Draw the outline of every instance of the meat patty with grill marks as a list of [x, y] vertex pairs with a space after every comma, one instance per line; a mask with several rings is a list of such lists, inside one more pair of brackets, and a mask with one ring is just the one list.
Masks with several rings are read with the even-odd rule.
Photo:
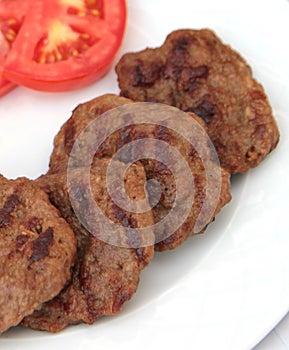
[[50, 202], [46, 193], [34, 182], [25, 178], [20, 178], [16, 180], [8, 180], [0, 175], [0, 333], [17, 324], [27, 315], [31, 314], [34, 310], [58, 294], [70, 277], [70, 269], [74, 261], [76, 250], [76, 240], [73, 232], [68, 224], [60, 215], [58, 211]]
[[[69, 222], [75, 233], [78, 241], [78, 251], [76, 264], [73, 270], [72, 280], [58, 296], [24, 319], [22, 325], [35, 329], [46, 330], [53, 332], [59, 331], [68, 325], [83, 322], [91, 324], [98, 318], [104, 315], [112, 315], [119, 311], [125, 302], [130, 299], [137, 289], [141, 271], [149, 262], [153, 256], [154, 235], [150, 227], [153, 223], [153, 218], [150, 210], [139, 214], [129, 213], [117, 206], [112, 200], [106, 189], [106, 171], [110, 159], [103, 159], [96, 162], [92, 169], [78, 168], [72, 170], [68, 182], [66, 173], [43, 176], [37, 181], [48, 194], [51, 201], [61, 212], [65, 219]], [[144, 187], [146, 179], [142, 164], [134, 164], [127, 170], [124, 181], [127, 192], [132, 201], [136, 202], [147, 199]], [[117, 224], [115, 228], [105, 229], [103, 223], [99, 223], [93, 211], [94, 201], [108, 219]], [[79, 217], [85, 226], [90, 221], [90, 233], [80, 222]], [[142, 234], [138, 229], [148, 227], [146, 234]], [[90, 175], [90, 180], [86, 180], [87, 170]], [[93, 199], [87, 201], [90, 192]], [[72, 208], [71, 197], [76, 204]]]
[[229, 46], [224, 44], [213, 31], [206, 29], [200, 30], [178, 30], [171, 33], [160, 48], [148, 49], [138, 52], [125, 54], [120, 60], [116, 67], [121, 95], [136, 101], [151, 101], [173, 105], [187, 112], [193, 112], [203, 119], [207, 126], [209, 135], [218, 153], [221, 165], [231, 173], [242, 173], [258, 165], [263, 158], [276, 147], [279, 139], [279, 132], [267, 97], [262, 86], [253, 78], [251, 69], [244, 59]]
[[[131, 121], [125, 105], [135, 106], [132, 100], [112, 94], [106, 94], [78, 106], [73, 112], [72, 116], [61, 128], [54, 140], [54, 148], [50, 160], [49, 174], [57, 173], [66, 170], [69, 165], [76, 168], [90, 165], [91, 160], [88, 156], [92, 150], [94, 142], [104, 130], [91, 128], [88, 126], [104, 113], [117, 107], [123, 107], [124, 113], [120, 113], [120, 119], [116, 120], [111, 117], [109, 123], [116, 125], [125, 118], [129, 125], [111, 134], [100, 146], [96, 151], [94, 159], [115, 155], [118, 150], [134, 141], [146, 139], [143, 149], [150, 150], [153, 155], [159, 154], [164, 161], [173, 163], [169, 149], [165, 148], [160, 152], [158, 147], [151, 144], [148, 140], [152, 139], [162, 141], [169, 147], [178, 150], [180, 156], [188, 165], [190, 172], [188, 176], [181, 168], [177, 170], [176, 175], [182, 187], [177, 189], [174, 175], [170, 169], [160, 161], [146, 158], [141, 160], [146, 172], [147, 180], [157, 180], [160, 186], [161, 192], [158, 205], [154, 204], [153, 213], [156, 224], [166, 218], [170, 211], [174, 206], [175, 216], [164, 224], [155, 227], [156, 242], [155, 249], [161, 251], [175, 248], [180, 245], [189, 237], [196, 233], [203, 232], [206, 226], [212, 221], [214, 217], [231, 198], [230, 189], [230, 174], [211, 159], [211, 151], [207, 144], [208, 140], [205, 130], [205, 123], [193, 113], [187, 114], [174, 108], [175, 112], [183, 114], [200, 126], [197, 133], [192, 129], [192, 135], [198, 145], [200, 153], [183, 137], [171, 128], [166, 127], [167, 110], [158, 113], [161, 122], [157, 124], [135, 124], [133, 118]], [[193, 193], [193, 202], [186, 218], [173, 232], [169, 232], [176, 222], [176, 218], [181, 216], [183, 209], [182, 204], [175, 206], [177, 190], [186, 198]], [[199, 231], [194, 229], [203, 206], [207, 209], [208, 214]], [[137, 150], [136, 146], [129, 148], [121, 159], [124, 162], [130, 162]], [[86, 137], [79, 142], [78, 157], [71, 156], [71, 149], [82, 133]], [[182, 127], [182, 121], [177, 118], [173, 118], [174, 126]], [[187, 177], [191, 177], [193, 184], [192, 188], [188, 187]], [[211, 173], [208, 178], [204, 163], [210, 167]], [[220, 185], [218, 197], [214, 196], [215, 189]], [[154, 189], [150, 188], [149, 193], [150, 197], [154, 196]], [[142, 107], [149, 113], [149, 106]]]

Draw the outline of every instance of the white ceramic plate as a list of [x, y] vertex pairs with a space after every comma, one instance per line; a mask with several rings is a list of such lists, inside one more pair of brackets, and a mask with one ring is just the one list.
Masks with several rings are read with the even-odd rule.
[[[200, 1], [130, 0], [128, 4], [128, 23], [126, 37], [119, 55], [129, 50], [139, 50], [148, 46], [159, 46], [171, 30], [181, 28], [196, 28], [209, 27], [241, 53], [250, 63], [257, 78], [264, 85], [273, 107], [281, 132], [281, 141], [277, 149], [257, 168], [244, 175], [235, 176], [232, 180], [233, 200], [210, 226], [205, 235], [194, 237], [174, 251], [158, 254], [142, 275], [142, 280], [137, 293], [120, 314], [114, 317], [100, 319], [94, 326], [83, 325], [71, 327], [56, 335], [16, 328], [0, 336], [1, 349], [58, 349], [63, 348], [87, 350], [94, 349], [159, 349], [176, 347], [180, 349], [216, 350], [251, 349], [282, 317], [289, 309], [289, 231], [287, 222], [289, 189], [288, 173], [289, 133], [289, 77], [288, 34], [289, 2], [285, 0], [256, 1], [204, 0]], [[54, 94], [36, 92], [20, 87], [0, 100], [0, 172], [11, 178], [25, 175], [33, 179], [47, 171], [53, 138], [62, 124], [70, 115], [72, 109], [79, 103], [107, 92], [118, 92], [115, 72], [111, 71], [105, 78], [91, 86], [75, 92]]]

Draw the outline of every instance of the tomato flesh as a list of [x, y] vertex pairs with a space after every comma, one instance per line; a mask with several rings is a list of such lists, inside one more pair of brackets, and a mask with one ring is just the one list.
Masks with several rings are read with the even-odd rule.
[[0, 0], [0, 97], [4, 95], [10, 91], [17, 86], [17, 85], [9, 81], [3, 77], [3, 68], [6, 58], [21, 27], [24, 19], [27, 12], [32, 6], [33, 0]]
[[3, 96], [12, 90], [17, 86], [16, 84], [12, 83], [1, 77], [2, 73], [2, 69], [0, 67], [0, 97]]
[[2, 77], [2, 68], [4, 63], [5, 57], [6, 56], [8, 51], [9, 51], [9, 47], [7, 42], [4, 38], [0, 30], [0, 97], [4, 95], [13, 89], [16, 85], [10, 82]]
[[24, 14], [21, 10], [21, 4], [19, 8], [18, 16], [16, 18], [16, 8], [19, 1], [11, 0], [2, 0], [0, 3], [0, 97], [12, 90], [16, 85], [12, 83], [5, 79], [2, 75], [3, 67], [5, 59], [18, 32], [21, 26], [21, 21], [20, 17]]
[[34, 0], [13, 43], [13, 47], [8, 53], [4, 63], [3, 72], [5, 78], [15, 83], [39, 90], [50, 91], [65, 91], [80, 88], [93, 82], [105, 74], [110, 67], [122, 41], [125, 29], [126, 15], [125, 0]]

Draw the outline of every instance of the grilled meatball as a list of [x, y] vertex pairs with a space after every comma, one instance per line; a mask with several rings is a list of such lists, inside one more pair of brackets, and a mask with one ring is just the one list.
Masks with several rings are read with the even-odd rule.
[[263, 87], [253, 78], [251, 69], [243, 58], [229, 46], [224, 44], [213, 31], [206, 29], [200, 30], [178, 30], [171, 33], [160, 48], [152, 49], [146, 49], [140, 52], [125, 54], [120, 60], [116, 68], [122, 96], [138, 101], [151, 101], [169, 104], [177, 107], [184, 111], [192, 111], [204, 120], [208, 128], [208, 133], [218, 153], [221, 165], [231, 173], [243, 173], [258, 165], [263, 158], [276, 147], [279, 139], [279, 132]]
[[[172, 163], [178, 163], [172, 159], [171, 151], [164, 148], [161, 152], [158, 147], [146, 140], [155, 139], [161, 141], [166, 145], [178, 150], [180, 157], [184, 159], [190, 171], [189, 175], [180, 168], [175, 174], [161, 161], [146, 158], [141, 160], [146, 172], [147, 180], [158, 180], [161, 192], [158, 204], [154, 203], [153, 212], [156, 224], [167, 218], [162, 224], [155, 226], [156, 244], [154, 249], [161, 250], [173, 249], [178, 246], [188, 237], [195, 233], [203, 232], [205, 228], [214, 218], [224, 205], [230, 201], [230, 175], [211, 159], [211, 151], [207, 144], [208, 139], [205, 130], [205, 125], [200, 118], [193, 114], [188, 115], [174, 108], [174, 113], [181, 113], [194, 121], [194, 125], [200, 125], [198, 131], [189, 130], [199, 147], [198, 151], [176, 131], [166, 127], [167, 110], [158, 113], [159, 124], [134, 124], [133, 118], [129, 120], [131, 113], [125, 106], [131, 108], [137, 106], [131, 100], [114, 95], [108, 94], [79, 105], [74, 111], [71, 117], [62, 127], [54, 141], [54, 149], [51, 157], [49, 173], [51, 174], [67, 170], [68, 162], [71, 167], [89, 166], [91, 159], [86, 155], [91, 153], [94, 141], [103, 132], [101, 122], [98, 129], [89, 128], [88, 125], [105, 112], [116, 107], [122, 107], [125, 113], [120, 112], [121, 118], [109, 119], [112, 125], [120, 123], [120, 119], [126, 119], [129, 125], [111, 134], [101, 145], [96, 152], [95, 159], [113, 155], [125, 145], [129, 144], [133, 141], [146, 139], [144, 149], [150, 150], [152, 154]], [[176, 224], [177, 220], [183, 213], [183, 203], [176, 204], [177, 189], [184, 199], [193, 194], [193, 199], [187, 215], [182, 222]], [[136, 146], [128, 149], [120, 159], [125, 162], [132, 161], [138, 150]], [[86, 137], [79, 142], [78, 157], [70, 154], [75, 141], [80, 139], [81, 134]], [[173, 122], [181, 128], [183, 121], [179, 118], [174, 118]], [[148, 188], [150, 198], [154, 198], [154, 186]], [[177, 188], [174, 174], [178, 178], [181, 188]], [[201, 220], [199, 217], [203, 207], [206, 212]], [[168, 214], [173, 209], [174, 213], [170, 220]], [[145, 111], [150, 111], [150, 105], [145, 105]], [[211, 172], [208, 176], [206, 167], [210, 167]], [[189, 182], [188, 177], [192, 179], [192, 188]], [[197, 222], [203, 220], [197, 229]], [[170, 231], [175, 227], [174, 233]]]
[[49, 201], [47, 194], [34, 182], [25, 178], [20, 178], [16, 180], [8, 180], [0, 175], [0, 299], [0, 332], [6, 331], [9, 327], [17, 325], [25, 316], [30, 314], [45, 302], [51, 299], [60, 292], [70, 277], [70, 269], [74, 261], [76, 250], [76, 240], [73, 232], [70, 227], [60, 215], [58, 211]]
[[[123, 210], [114, 203], [107, 192], [106, 183], [106, 172], [109, 159], [98, 160], [93, 169], [76, 168], [72, 171], [69, 183], [67, 181], [66, 173], [42, 176], [38, 181], [48, 194], [51, 200], [71, 225], [76, 235], [78, 242], [78, 254], [71, 281], [57, 297], [45, 304], [31, 315], [25, 318], [22, 325], [37, 329], [55, 332], [59, 331], [68, 325], [83, 322], [91, 324], [98, 318], [104, 315], [112, 315], [119, 311], [124, 303], [132, 297], [138, 286], [141, 271], [149, 262], [153, 255], [154, 234], [150, 228], [146, 231], [145, 237], [139, 232], [139, 228], [149, 227], [153, 224], [151, 210], [140, 214], [132, 214]], [[124, 180], [130, 198], [135, 202], [147, 198], [144, 190], [145, 174], [141, 164], [134, 164], [128, 170]], [[119, 225], [106, 231], [102, 223], [97, 222], [92, 211], [93, 203], [88, 200], [90, 189], [94, 201], [107, 218]], [[91, 233], [80, 223], [79, 218], [84, 222], [91, 220]], [[86, 181], [85, 174], [87, 170], [90, 175], [90, 183]], [[71, 197], [76, 201], [75, 207], [71, 207]], [[118, 245], [108, 244], [107, 240], [113, 242]]]

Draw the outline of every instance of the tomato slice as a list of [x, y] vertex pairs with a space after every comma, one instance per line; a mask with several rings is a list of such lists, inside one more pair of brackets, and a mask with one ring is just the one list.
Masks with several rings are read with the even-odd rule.
[[5, 58], [6, 55], [9, 50], [9, 47], [7, 51], [7, 45], [8, 45], [1, 31], [0, 32], [0, 97], [4, 95], [13, 89], [16, 85], [3, 78], [2, 77], [2, 70]]
[[2, 71], [5, 59], [18, 32], [21, 25], [24, 14], [27, 9], [25, 3], [23, 6], [23, 1], [13, 0], [1, 0], [0, 3], [0, 96], [4, 95], [11, 90], [16, 86], [15, 84], [10, 82], [2, 77]]
[[10, 91], [17, 86], [17, 85], [5, 79], [2, 74], [3, 70], [3, 66], [7, 55], [10, 50], [15, 39], [21, 27], [26, 14], [33, 4], [33, 0], [0, 0], [0, 96], [2, 96]]
[[4, 63], [3, 72], [5, 78], [15, 83], [34, 89], [48, 91], [65, 91], [80, 88], [93, 82], [105, 74], [110, 67], [119, 48], [125, 31], [126, 13], [125, 0], [34, 0], [32, 8], [28, 12], [11, 49], [8, 54]]
[[3, 96], [15, 88], [17, 85], [12, 83], [1, 77], [2, 72], [2, 68], [0, 66], [0, 97]]

